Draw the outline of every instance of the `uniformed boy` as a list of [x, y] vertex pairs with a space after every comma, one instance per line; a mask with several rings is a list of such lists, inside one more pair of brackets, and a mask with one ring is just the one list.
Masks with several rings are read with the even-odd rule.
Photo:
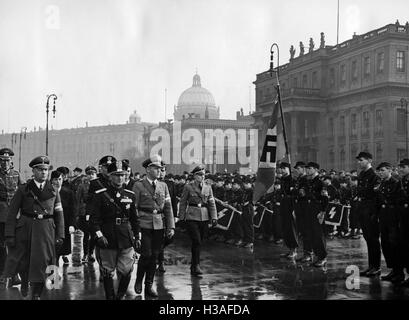
[[381, 183], [377, 191], [377, 206], [379, 213], [379, 220], [382, 252], [384, 256], [388, 268], [393, 269], [386, 275], [381, 277], [382, 280], [390, 281], [398, 284], [405, 280], [405, 276], [403, 270], [403, 266], [401, 254], [399, 251], [399, 214], [398, 205], [403, 196], [403, 192], [400, 181], [392, 176], [392, 164], [385, 162], [383, 162], [378, 165], [377, 169], [381, 178]]

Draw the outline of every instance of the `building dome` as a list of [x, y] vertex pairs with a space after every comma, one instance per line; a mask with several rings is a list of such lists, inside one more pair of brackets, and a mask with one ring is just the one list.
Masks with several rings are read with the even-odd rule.
[[201, 86], [201, 79], [199, 75], [195, 74], [193, 78], [193, 82], [192, 87], [185, 90], [179, 97], [178, 104], [175, 109], [174, 116], [175, 120], [180, 120], [191, 117], [195, 118], [208, 119], [219, 119], [219, 111], [216, 106], [214, 98], [210, 91], [205, 88]]
[[132, 124], [137, 124], [141, 123], [141, 118], [140, 116], [136, 111], [135, 109], [134, 111], [129, 117], [129, 123]]

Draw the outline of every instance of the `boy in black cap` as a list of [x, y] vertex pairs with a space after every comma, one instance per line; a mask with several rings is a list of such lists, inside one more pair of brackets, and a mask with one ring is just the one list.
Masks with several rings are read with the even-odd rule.
[[305, 191], [305, 198], [307, 201], [306, 206], [307, 236], [311, 242], [313, 252], [317, 257], [314, 266], [319, 267], [325, 266], [327, 262], [326, 258], [327, 254], [326, 247], [326, 242], [323, 225], [325, 216], [325, 211], [328, 205], [328, 196], [323, 192], [325, 187], [318, 174], [319, 166], [316, 162], [309, 162], [307, 165], [307, 178], [304, 193]]
[[359, 214], [360, 225], [362, 229], [364, 238], [367, 244], [368, 250], [368, 268], [361, 272], [361, 276], [365, 276], [372, 277], [380, 274], [381, 254], [379, 227], [378, 217], [376, 205], [376, 190], [380, 184], [380, 180], [372, 167], [372, 156], [369, 152], [360, 152], [356, 158], [361, 171], [360, 172], [358, 178], [358, 184], [357, 191], [358, 203], [357, 210]]
[[281, 180], [280, 203], [280, 212], [282, 227], [283, 238], [285, 246], [289, 249], [288, 253], [283, 254], [280, 256], [290, 259], [295, 259], [297, 254], [296, 250], [298, 246], [296, 225], [295, 224], [295, 220], [293, 214], [294, 209], [293, 204], [293, 191], [295, 184], [295, 182], [290, 173], [291, 172], [291, 168], [290, 164], [282, 161], [279, 165], [279, 172], [281, 175], [280, 182]]
[[250, 177], [243, 177], [243, 193], [241, 223], [242, 221], [243, 239], [243, 247], [249, 249], [253, 249], [254, 237], [254, 226], [253, 219], [254, 215], [253, 192], [251, 181]]
[[[230, 228], [226, 233], [227, 238], [229, 239], [225, 242], [237, 246], [241, 246], [243, 243], [243, 233], [242, 226], [241, 215], [235, 213], [231, 223]], [[239, 211], [242, 211], [241, 205], [243, 200], [242, 181], [238, 178], [234, 178], [232, 185], [232, 197], [228, 203]]]
[[[399, 173], [401, 177], [402, 188], [404, 193], [403, 194], [399, 204], [399, 223], [400, 227], [399, 231], [400, 253], [402, 257], [402, 264], [406, 269], [406, 271], [409, 275], [409, 159], [402, 159], [399, 164]], [[409, 278], [402, 282], [402, 286], [409, 287]]]
[[388, 268], [393, 269], [390, 273], [380, 278], [383, 280], [390, 281], [397, 284], [406, 279], [403, 271], [403, 262], [401, 258], [399, 238], [399, 211], [396, 209], [403, 196], [403, 192], [400, 181], [393, 177], [392, 176], [392, 164], [383, 161], [377, 168], [381, 179], [381, 183], [378, 190], [377, 209], [378, 207], [382, 251]]

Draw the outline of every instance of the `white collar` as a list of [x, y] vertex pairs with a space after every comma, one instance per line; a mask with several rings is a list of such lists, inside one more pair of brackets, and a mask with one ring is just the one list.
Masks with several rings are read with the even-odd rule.
[[148, 182], [152, 185], [152, 182], [155, 182], [156, 185], [157, 182], [157, 178], [156, 180], [152, 180], [147, 177]]
[[37, 182], [35, 179], [34, 181], [38, 189], [40, 189], [41, 186], [42, 188], [43, 189], [46, 182], [47, 181], [41, 182], [43, 183]]

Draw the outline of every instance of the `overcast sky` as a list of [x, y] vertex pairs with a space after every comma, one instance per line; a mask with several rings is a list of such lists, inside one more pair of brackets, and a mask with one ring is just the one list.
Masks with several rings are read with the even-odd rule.
[[[257, 73], [267, 70], [269, 63], [269, 52], [272, 42], [278, 42], [281, 51], [280, 62], [285, 64], [289, 58], [289, 48], [292, 43], [298, 51], [298, 41], [303, 41], [307, 49], [310, 36], [319, 47], [320, 32], [324, 32], [327, 46], [336, 43], [337, 0], [318, 1], [290, 0], [282, 1], [268, 0], [25, 0], [0, 0], [0, 130], [17, 133], [23, 125], [32, 130], [34, 126], [45, 127], [45, 115], [46, 95], [52, 93], [58, 94], [56, 118], [50, 117], [50, 125], [59, 129], [88, 125], [97, 125], [125, 123], [133, 110], [137, 110], [143, 121], [156, 122], [165, 120], [165, 87], [167, 91], [167, 118], [173, 118], [173, 108], [182, 92], [192, 85], [192, 78], [197, 67], [203, 86], [212, 92], [223, 118], [234, 118], [236, 110], [242, 107], [248, 114], [250, 104], [254, 111], [254, 81]], [[409, 18], [409, 0], [382, 1], [378, 0], [340, 0], [340, 42], [350, 39], [353, 33], [361, 34], [399, 20], [403, 25]]]

